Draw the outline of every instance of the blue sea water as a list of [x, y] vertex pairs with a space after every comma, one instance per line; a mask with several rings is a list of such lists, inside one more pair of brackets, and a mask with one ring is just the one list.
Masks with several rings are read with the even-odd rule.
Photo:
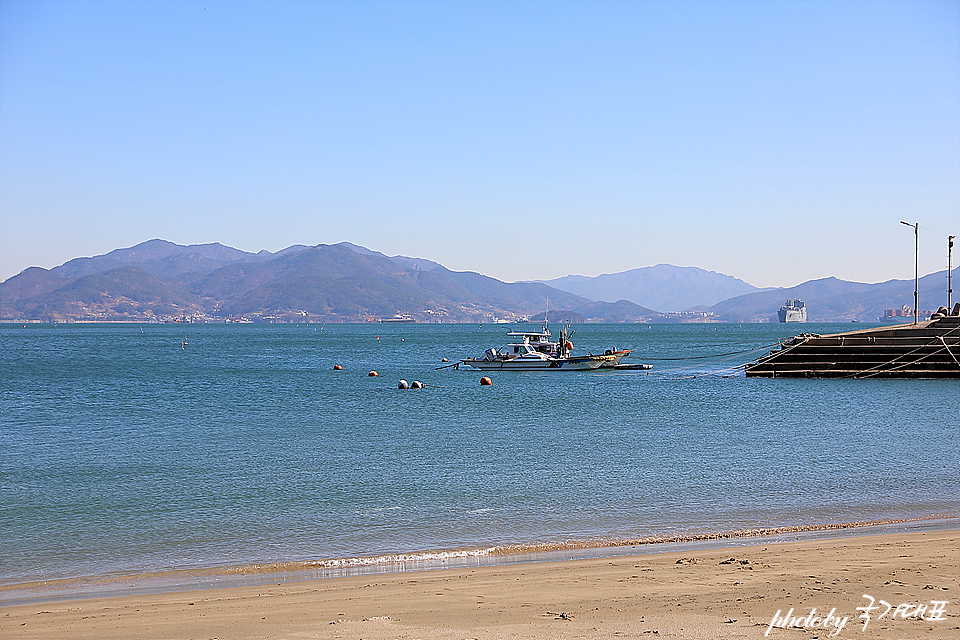
[[[796, 332], [796, 325], [583, 325], [576, 327], [577, 354], [619, 346], [634, 350], [630, 361], [655, 364], [653, 371], [495, 373], [435, 368], [507, 343], [504, 325], [3, 325], [0, 332], [0, 588], [53, 580], [400, 554], [560, 544], [573, 541], [608, 542], [658, 535], [699, 534], [753, 528], [923, 517], [960, 512], [960, 380], [818, 380], [746, 379], [735, 367]], [[849, 329], [849, 325], [804, 325], [802, 331], [827, 333]], [[397, 390], [400, 378], [429, 385], [421, 390]], [[758, 350], [721, 359], [698, 356]], [[491, 376], [493, 386], [479, 386], [481, 376]]]

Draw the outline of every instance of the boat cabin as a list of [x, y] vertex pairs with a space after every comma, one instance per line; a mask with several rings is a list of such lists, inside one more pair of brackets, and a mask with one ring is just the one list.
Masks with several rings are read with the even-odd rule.
[[514, 354], [520, 355], [522, 352], [516, 349], [523, 345], [529, 345], [534, 351], [545, 354], [552, 355], [556, 355], [559, 350], [559, 344], [550, 340], [551, 335], [549, 330], [545, 329], [540, 332], [508, 332], [508, 336], [522, 338], [522, 343], [508, 345], [508, 352]]
[[507, 353], [511, 355], [521, 356], [528, 355], [535, 355], [539, 352], [531, 344], [524, 343], [520, 344], [511, 344], [507, 345]]

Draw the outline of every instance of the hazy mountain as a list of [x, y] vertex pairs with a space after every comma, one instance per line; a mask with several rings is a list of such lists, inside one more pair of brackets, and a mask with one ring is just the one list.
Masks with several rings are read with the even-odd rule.
[[551, 309], [530, 317], [530, 322], [542, 322], [546, 319], [555, 322], [635, 322], [639, 319], [659, 318], [658, 312], [640, 306], [625, 300], [621, 300], [615, 303], [603, 302], [591, 302], [585, 305], [577, 306], [575, 311], [567, 309]]
[[[633, 322], [640, 318], [651, 318], [657, 316], [657, 312], [626, 300], [620, 300], [614, 303], [606, 302], [594, 302], [580, 307], [576, 310], [588, 320], [612, 322]], [[551, 311], [550, 317], [554, 316]]]
[[530, 317], [529, 321], [533, 323], [542, 323], [551, 321], [559, 323], [583, 323], [587, 322], [587, 318], [581, 314], [572, 310], [560, 309], [549, 312], [543, 312]]
[[430, 272], [431, 274], [442, 275], [465, 289], [481, 304], [492, 305], [503, 304], [522, 309], [525, 314], [545, 310], [547, 305], [571, 307], [575, 309], [592, 301], [570, 293], [560, 291], [543, 284], [523, 282], [513, 283], [505, 283], [494, 278], [473, 272], [454, 272], [441, 267]]
[[760, 289], [734, 277], [694, 267], [680, 267], [664, 264], [640, 268], [628, 271], [591, 277], [571, 275], [551, 280], [540, 281], [553, 287], [594, 300], [610, 302], [625, 300], [659, 311], [680, 311], [699, 306], [709, 306], [732, 297], [754, 292]]
[[[882, 283], [870, 284], [850, 282], [831, 277], [806, 282], [791, 288], [765, 291], [735, 297], [712, 306], [709, 311], [717, 314], [721, 320], [732, 322], [778, 321], [777, 311], [787, 299], [802, 299], [807, 307], [808, 322], [875, 321], [888, 309], [899, 309], [905, 304], [912, 308], [914, 299], [914, 280], [893, 280]], [[922, 277], [919, 282], [921, 310], [934, 311], [940, 306], [946, 304], [946, 270]]]

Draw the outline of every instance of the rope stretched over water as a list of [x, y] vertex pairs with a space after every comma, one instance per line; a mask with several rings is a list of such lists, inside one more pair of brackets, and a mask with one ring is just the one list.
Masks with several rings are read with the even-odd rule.
[[[736, 371], [740, 369], [745, 369], [749, 363], [745, 363], [707, 373], [693, 375], [674, 378], [670, 378], [670, 380], [686, 380], [709, 376], [713, 376], [730, 371]], [[792, 345], [786, 347], [782, 347], [782, 343], [778, 343], [781, 347], [780, 353], [786, 353], [806, 343], [812, 336], [808, 335], [803, 335], [801, 340]], [[764, 350], [770, 347], [763, 347]], [[738, 355], [744, 351], [733, 355]], [[749, 350], [755, 351], [760, 349]]]
[[[731, 367], [707, 373], [688, 376], [684, 376], [672, 378], [668, 378], [668, 380], [687, 380], [710, 376], [715, 376], [727, 372], [736, 372], [737, 370], [745, 368], [746, 364], [740, 364]], [[724, 378], [729, 376], [720, 376]]]
[[628, 356], [631, 358], [638, 358], [650, 361], [674, 361], [693, 360], [719, 358], [764, 350], [783, 345], [779, 342], [759, 347], [756, 347], [744, 350], [720, 354], [716, 354], [697, 356], [662, 358], [648, 358], [640, 356]]

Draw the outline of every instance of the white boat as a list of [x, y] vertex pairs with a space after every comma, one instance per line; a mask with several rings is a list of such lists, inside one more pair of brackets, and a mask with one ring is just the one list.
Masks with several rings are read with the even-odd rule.
[[484, 371], [516, 370], [521, 371], [556, 370], [589, 370], [604, 367], [615, 367], [629, 351], [625, 350], [609, 351], [602, 355], [592, 355], [577, 356], [569, 355], [574, 346], [570, 340], [572, 333], [566, 328], [561, 330], [559, 342], [552, 341], [550, 332], [545, 325], [539, 332], [509, 332], [507, 336], [516, 339], [502, 348], [488, 348], [481, 358], [464, 358], [459, 363]]
[[[516, 332], [508, 333], [508, 336], [528, 336], [530, 344], [534, 346], [537, 351], [547, 354], [556, 358], [565, 357], [570, 357], [570, 353], [573, 349], [573, 345], [570, 339], [575, 331], [561, 330], [562, 336], [559, 342], [550, 341], [550, 331], [544, 326], [541, 332]], [[614, 348], [606, 350], [601, 354], [588, 353], [586, 357], [605, 356], [599, 368], [611, 368], [619, 366], [623, 358], [632, 352], [627, 349]], [[561, 344], [566, 345], [566, 350], [561, 350]]]
[[792, 322], [806, 322], [807, 318], [807, 312], [804, 301], [797, 299], [795, 300], [787, 300], [785, 304], [778, 311], [779, 320], [781, 323]]

